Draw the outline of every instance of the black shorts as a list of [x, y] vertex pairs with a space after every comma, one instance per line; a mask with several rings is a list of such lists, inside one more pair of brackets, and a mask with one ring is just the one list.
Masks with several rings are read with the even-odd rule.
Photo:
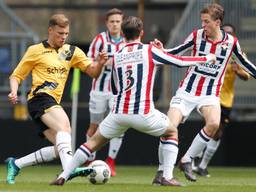
[[222, 125], [226, 127], [229, 123], [230, 121], [230, 115], [232, 108], [228, 108], [221, 105], [221, 121]]
[[51, 107], [58, 105], [59, 105], [53, 97], [45, 93], [40, 93], [38, 94], [29, 100], [28, 101], [28, 110], [31, 117], [38, 127], [39, 129], [39, 136], [40, 136], [44, 137], [43, 132], [49, 128], [42, 122], [40, 117], [44, 114], [45, 114], [45, 111]]

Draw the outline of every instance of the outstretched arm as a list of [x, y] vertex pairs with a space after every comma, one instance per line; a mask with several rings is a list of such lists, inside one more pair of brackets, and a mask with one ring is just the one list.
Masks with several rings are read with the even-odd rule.
[[200, 56], [192, 57], [186, 56], [180, 57], [182, 56], [176, 56], [160, 50], [155, 47], [151, 45], [152, 49], [151, 51], [152, 53], [152, 57], [153, 61], [156, 65], [160, 64], [158, 65], [164, 64], [175, 65], [179, 67], [185, 67], [202, 63], [210, 62], [214, 62], [216, 61], [216, 57], [214, 54], [210, 54], [206, 56]]
[[95, 61], [90, 65], [89, 65], [85, 71], [85, 73], [89, 75], [89, 76], [93, 78], [97, 78], [100, 75], [102, 68], [106, 62], [108, 58], [107, 53], [105, 52], [100, 52], [98, 57], [96, 61]]

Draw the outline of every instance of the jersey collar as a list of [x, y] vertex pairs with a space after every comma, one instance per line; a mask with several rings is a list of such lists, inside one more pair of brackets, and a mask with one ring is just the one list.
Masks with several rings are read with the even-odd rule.
[[48, 40], [43, 40], [42, 43], [45, 48], [47, 48], [51, 47], [47, 41]]

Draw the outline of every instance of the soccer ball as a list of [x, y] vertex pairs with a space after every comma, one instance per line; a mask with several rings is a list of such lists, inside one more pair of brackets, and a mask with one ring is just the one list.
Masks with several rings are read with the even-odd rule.
[[95, 184], [103, 184], [107, 183], [111, 175], [111, 171], [109, 167], [104, 161], [100, 160], [95, 160], [88, 166], [91, 167], [93, 170], [93, 172], [88, 176], [90, 183]]

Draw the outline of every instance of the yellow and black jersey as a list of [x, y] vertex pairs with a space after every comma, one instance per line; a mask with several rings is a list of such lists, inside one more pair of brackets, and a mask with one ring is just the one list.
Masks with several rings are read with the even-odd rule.
[[54, 97], [58, 104], [60, 103], [65, 85], [71, 67], [78, 68], [82, 71], [85, 71], [92, 62], [85, 54], [82, 50], [75, 46], [70, 45], [66, 44], [57, 50], [51, 47], [46, 41], [29, 47], [18, 65], [14, 71], [11, 75], [11, 77], [14, 77], [20, 82], [25, 79], [28, 74], [32, 71], [32, 86], [29, 94], [28, 95], [28, 100], [32, 98], [39, 93], [46, 93]]
[[[231, 57], [226, 70], [224, 80], [220, 94], [220, 101], [222, 106], [229, 108], [231, 108], [233, 104], [234, 97], [235, 91], [234, 92], [235, 86], [235, 80], [237, 75], [236, 74], [232, 68], [232, 63], [235, 62], [234, 58]], [[239, 70], [243, 70], [239, 65], [238, 68]], [[249, 74], [248, 75], [249, 77]]]

